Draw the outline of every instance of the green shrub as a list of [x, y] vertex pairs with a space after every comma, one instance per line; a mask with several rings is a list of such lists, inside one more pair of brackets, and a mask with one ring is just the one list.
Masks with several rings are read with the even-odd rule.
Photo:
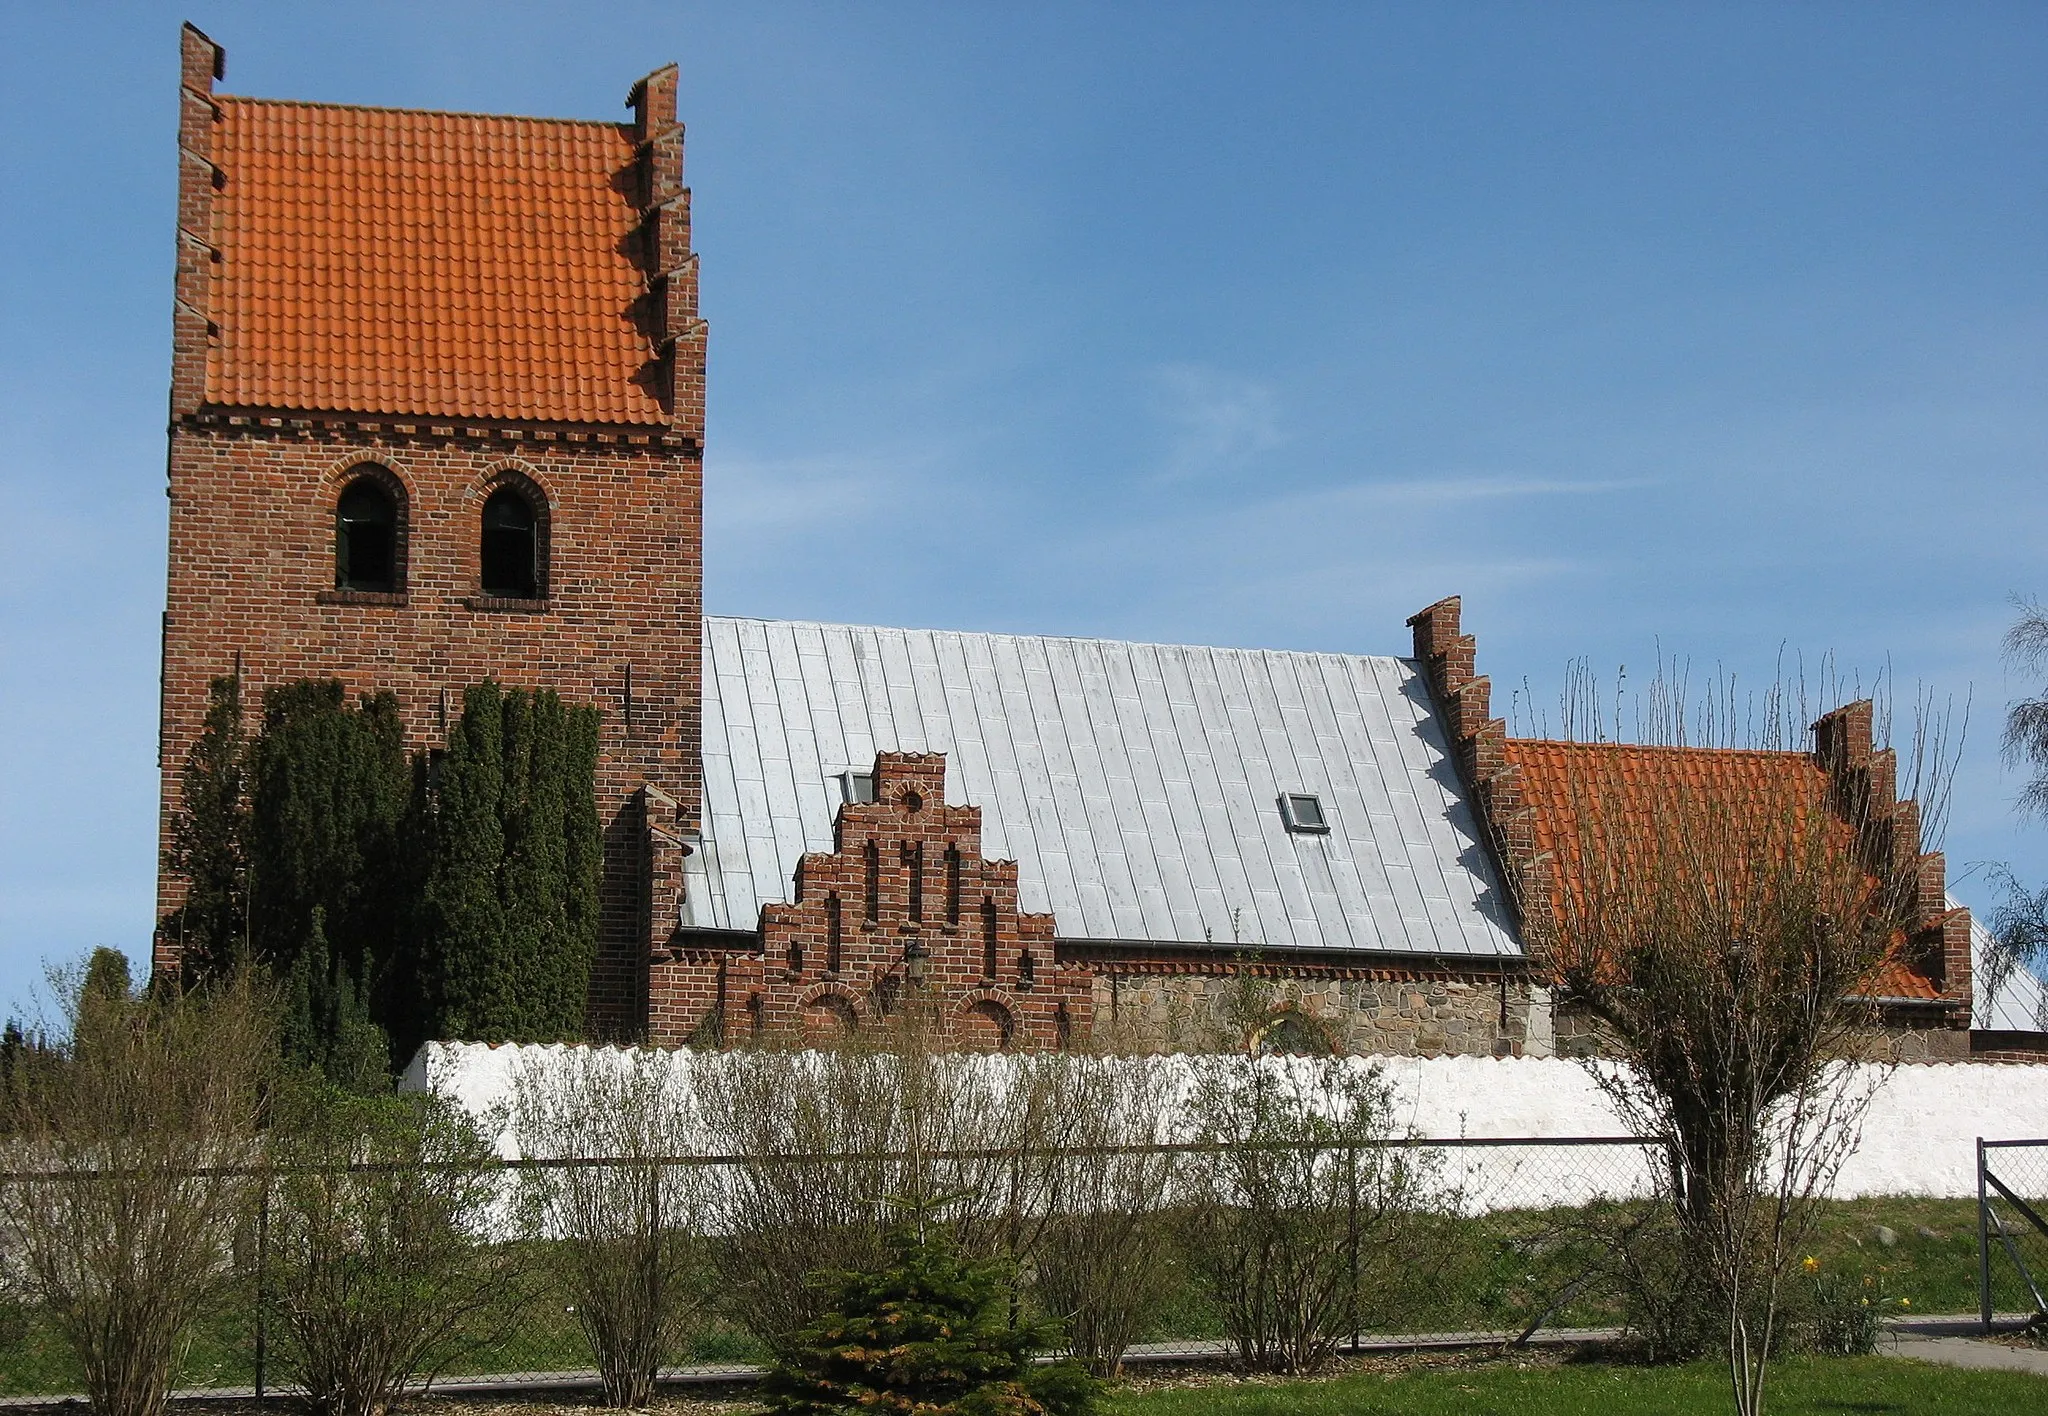
[[1399, 1138], [1390, 1087], [1378, 1065], [1360, 1068], [1335, 1058], [1217, 1059], [1199, 1074], [1188, 1105], [1196, 1147], [1185, 1159], [1184, 1253], [1246, 1368], [1280, 1372], [1310, 1372], [1326, 1361], [1346, 1333], [1398, 1321], [1445, 1264], [1454, 1198], [1439, 1184], [1440, 1152], [1385, 1143]]
[[931, 1221], [928, 1206], [920, 1206], [889, 1233], [887, 1265], [877, 1272], [840, 1274], [823, 1279], [830, 1300], [827, 1312], [797, 1333], [760, 1388], [771, 1412], [800, 1416], [847, 1412], [935, 1416], [1080, 1416], [1093, 1406], [1095, 1383], [1071, 1361], [1035, 1367], [1032, 1355], [1058, 1340], [1051, 1327], [1018, 1318], [1012, 1277], [1000, 1262], [964, 1260]]

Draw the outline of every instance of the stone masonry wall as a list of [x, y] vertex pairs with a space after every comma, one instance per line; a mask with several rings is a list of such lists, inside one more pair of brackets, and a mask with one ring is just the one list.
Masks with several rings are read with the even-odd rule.
[[1256, 974], [1239, 971], [1130, 972], [1125, 964], [1102, 960], [1094, 981], [1097, 1039], [1119, 1051], [1238, 1051], [1307, 1040], [1316, 1048], [1346, 1055], [1473, 1056], [1478, 1057], [1547, 1056], [1551, 1051], [1548, 994], [1517, 975], [1400, 974], [1392, 970], [1317, 971], [1313, 966], [1258, 965]]

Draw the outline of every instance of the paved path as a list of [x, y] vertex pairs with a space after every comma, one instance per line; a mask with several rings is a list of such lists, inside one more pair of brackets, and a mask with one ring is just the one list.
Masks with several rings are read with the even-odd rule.
[[[1941, 1316], [1894, 1320], [1887, 1325], [1888, 1340], [1880, 1344], [1881, 1353], [1963, 1368], [2019, 1371], [2048, 1377], [2048, 1347], [2017, 1347], [1984, 1339], [1980, 1320], [1974, 1315]], [[1994, 1326], [2008, 1331], [2025, 1324], [2025, 1314], [2001, 1314], [1994, 1319]]]
[[[1976, 1315], [1924, 1315], [1888, 1322], [1880, 1353], [1964, 1368], [2012, 1370], [2048, 1377], [2048, 1348], [2020, 1348], [1983, 1340]], [[434, 1383], [433, 1391], [446, 1395], [513, 1394], [521, 1391], [595, 1389], [599, 1382], [595, 1371], [514, 1373], [444, 1378]], [[1356, 1347], [1339, 1349], [1366, 1353], [1497, 1346], [1513, 1340], [1517, 1333], [1469, 1331], [1365, 1337]], [[1126, 1354], [1127, 1363], [1221, 1362], [1234, 1354], [1234, 1345], [1218, 1339], [1138, 1344]], [[742, 1363], [670, 1368], [661, 1373], [662, 1384], [715, 1386], [745, 1383], [758, 1379], [763, 1369]], [[1607, 1342], [1620, 1336], [1617, 1329], [1542, 1329], [1530, 1339], [1530, 1346], [1569, 1346]], [[242, 1387], [177, 1392], [179, 1398], [248, 1398], [254, 1390]], [[0, 1408], [48, 1405], [80, 1397], [0, 1397]], [[2023, 1326], [2028, 1314], [1998, 1314], [1994, 1324], [2005, 1331]]]

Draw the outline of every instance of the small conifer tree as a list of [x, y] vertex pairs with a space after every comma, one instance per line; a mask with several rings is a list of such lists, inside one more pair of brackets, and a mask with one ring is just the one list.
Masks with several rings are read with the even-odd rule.
[[1071, 1361], [1035, 1367], [1032, 1356], [1057, 1340], [1049, 1326], [1017, 1318], [1010, 1276], [999, 1262], [964, 1260], [952, 1246], [927, 1205], [908, 1206], [906, 1217], [888, 1236], [889, 1262], [877, 1272], [839, 1274], [826, 1280], [835, 1288], [831, 1309], [795, 1335], [760, 1387], [770, 1411], [782, 1416], [815, 1416], [846, 1412], [933, 1416], [1079, 1416], [1093, 1406], [1095, 1382]]

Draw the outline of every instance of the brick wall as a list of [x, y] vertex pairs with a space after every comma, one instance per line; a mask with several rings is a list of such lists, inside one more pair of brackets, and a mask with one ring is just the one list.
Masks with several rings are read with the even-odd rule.
[[792, 901], [762, 907], [758, 949], [715, 951], [678, 943], [650, 967], [650, 1033], [657, 1042], [733, 1042], [759, 1035], [785, 1041], [822, 1041], [877, 1022], [914, 1003], [932, 1008], [946, 1039], [972, 1049], [1057, 1047], [1090, 1029], [1093, 992], [1088, 975], [1056, 959], [1052, 916], [1020, 912], [1016, 863], [982, 857], [980, 808], [946, 805], [944, 754], [882, 753], [875, 759], [875, 802], [842, 805], [836, 818], [834, 852], [805, 854], [795, 872]]
[[[207, 147], [212, 82], [222, 69], [216, 45], [187, 26], [184, 52], [178, 271], [169, 462], [169, 580], [164, 624], [160, 763], [164, 830], [176, 812], [180, 772], [203, 721], [209, 680], [243, 666], [245, 707], [254, 711], [264, 688], [298, 678], [339, 678], [354, 692], [395, 691], [414, 750], [441, 747], [466, 685], [491, 677], [511, 686], [544, 687], [602, 710], [598, 803], [605, 840], [602, 935], [591, 1001], [592, 1028], [602, 1036], [636, 1036], [643, 1028], [647, 924], [646, 841], [650, 823], [679, 835], [693, 829], [699, 807], [699, 695], [701, 650], [703, 322], [697, 319], [673, 68], [659, 71], [634, 89], [645, 191], [647, 289], [664, 311], [652, 337], [672, 415], [668, 426], [576, 426], [501, 419], [393, 417], [215, 406], [204, 399], [210, 269], [223, 255], [210, 245], [209, 202], [218, 181]], [[335, 590], [335, 503], [343, 488], [368, 465], [402, 489], [402, 586], [388, 595]], [[479, 593], [479, 516], [484, 499], [509, 480], [542, 505], [546, 542], [544, 596], [532, 601], [489, 600]], [[181, 903], [183, 882], [161, 874], [159, 917]], [[158, 967], [175, 963], [175, 940], [158, 940]]]

